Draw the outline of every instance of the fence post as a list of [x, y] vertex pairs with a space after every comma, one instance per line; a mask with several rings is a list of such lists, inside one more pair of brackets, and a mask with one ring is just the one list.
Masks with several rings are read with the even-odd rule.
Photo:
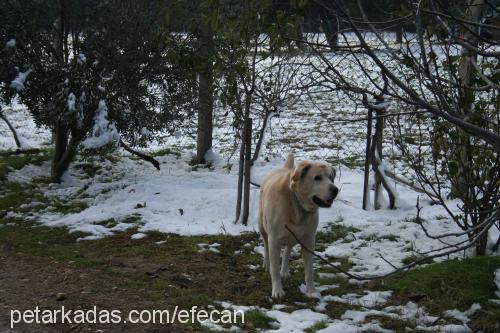
[[385, 176], [385, 170], [379, 167], [383, 164], [382, 147], [383, 143], [384, 115], [385, 109], [381, 108], [377, 108], [376, 110], [377, 119], [375, 128], [375, 132], [372, 143], [373, 146], [371, 147], [373, 168], [375, 175], [375, 193], [374, 206], [376, 210], [380, 209], [380, 204], [381, 186], [387, 191], [389, 198], [389, 208], [393, 210], [396, 206], [396, 195], [393, 189], [392, 189]]
[[252, 165], [251, 158], [251, 150], [252, 128], [252, 118], [248, 118], [246, 129], [245, 138], [245, 150], [244, 173], [245, 176], [244, 179], [243, 208], [243, 214], [242, 223], [246, 226], [248, 222], [249, 213], [250, 191], [251, 163]]
[[364, 178], [364, 183], [363, 200], [362, 207], [365, 211], [370, 209], [370, 197], [369, 180], [371, 161], [370, 151], [371, 151], [372, 122], [372, 118], [373, 112], [372, 108], [368, 108], [368, 120], [367, 127], [366, 146], [365, 155]]

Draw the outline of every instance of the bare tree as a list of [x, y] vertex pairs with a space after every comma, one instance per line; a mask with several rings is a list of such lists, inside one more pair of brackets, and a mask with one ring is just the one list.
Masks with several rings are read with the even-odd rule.
[[[498, 16], [498, 8], [486, 1], [480, 0], [470, 0], [452, 5], [446, 2], [427, 0], [417, 1], [411, 9], [411, 13], [395, 21], [399, 25], [404, 23], [414, 27], [415, 33], [407, 33], [403, 35], [402, 45], [388, 39], [382, 28], [389, 26], [387, 22], [372, 22], [359, 1], [358, 6], [361, 17], [354, 19], [342, 0], [329, 1], [314, 1], [332, 15], [337, 14], [343, 25], [350, 28], [350, 33], [340, 32], [339, 47], [343, 52], [330, 56], [322, 52], [330, 45], [310, 44], [320, 62], [313, 65], [316, 79], [316, 84], [332, 91], [341, 90], [356, 97], [359, 103], [375, 101], [382, 96], [389, 104], [393, 114], [384, 115], [393, 127], [398, 146], [424, 192], [428, 193], [432, 200], [440, 203], [468, 237], [468, 246], [475, 246], [477, 255], [484, 254], [486, 250], [487, 230], [500, 221], [489, 218], [498, 209], [500, 174], [500, 132], [498, 62], [497, 41], [482, 34], [483, 29], [498, 31], [499, 27], [484, 23], [484, 18], [489, 15]], [[447, 205], [446, 197], [460, 199], [459, 211]], [[341, 70], [348, 67], [349, 75]]]

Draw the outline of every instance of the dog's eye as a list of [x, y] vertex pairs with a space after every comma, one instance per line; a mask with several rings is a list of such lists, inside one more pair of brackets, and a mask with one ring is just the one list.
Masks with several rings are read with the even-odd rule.
[[318, 175], [319, 176], [315, 176], [314, 179], [316, 181], [321, 181], [322, 177]]

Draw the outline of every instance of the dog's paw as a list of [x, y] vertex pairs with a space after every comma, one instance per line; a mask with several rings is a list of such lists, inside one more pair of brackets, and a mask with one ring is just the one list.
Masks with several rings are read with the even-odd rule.
[[284, 270], [286, 271], [281, 270], [280, 272], [280, 276], [283, 278], [287, 278], [291, 276], [289, 275], [291, 275], [289, 270]]
[[282, 287], [280, 285], [279, 289], [278, 287], [273, 287], [272, 292], [272, 298], [279, 299], [277, 298], [282, 298], [285, 294], [285, 293]]

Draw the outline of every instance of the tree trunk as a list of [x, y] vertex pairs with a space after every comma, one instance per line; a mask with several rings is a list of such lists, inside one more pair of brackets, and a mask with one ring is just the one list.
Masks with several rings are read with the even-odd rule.
[[0, 105], [0, 118], [4, 120], [4, 121], [7, 125], [11, 131], [13, 135], [14, 140], [18, 149], [18, 150], [22, 148], [21, 142], [20, 141], [16, 130], [10, 122], [3, 113]]
[[[459, 170], [452, 185], [457, 192], [460, 193], [464, 202], [464, 215], [471, 217], [474, 211], [485, 209], [474, 202], [476, 189], [473, 181], [474, 177], [471, 140], [468, 134], [460, 130], [458, 140], [459, 144], [457, 150], [451, 152], [451, 158], [460, 161], [459, 166]], [[474, 82], [475, 72], [474, 63], [477, 58], [477, 53], [464, 47], [461, 53], [461, 58], [458, 68], [458, 74], [460, 87], [459, 104], [460, 106], [459, 111], [464, 118], [470, 117], [472, 112], [475, 99]], [[485, 4], [485, 0], [469, 0], [466, 15], [466, 19], [471, 22], [479, 23], [483, 15], [483, 11]], [[474, 25], [469, 25], [464, 33], [465, 40], [470, 44], [477, 47], [479, 43], [477, 36], [480, 33], [478, 27]], [[484, 255], [486, 251], [487, 239], [487, 232], [476, 242], [476, 255]], [[485, 219], [472, 219], [472, 228], [479, 224]]]
[[400, 45], [402, 44], [403, 40], [403, 25], [398, 25], [396, 28], [396, 43]]
[[330, 16], [332, 15], [328, 14], [322, 17], [323, 28], [327, 42], [331, 49], [335, 49], [338, 45], [339, 37], [338, 38], [339, 28], [339, 23], [338, 18], [335, 14], [335, 16]]
[[198, 98], [198, 117], [197, 140], [197, 154], [193, 164], [200, 164], [205, 163], [205, 154], [212, 146], [213, 118], [213, 93], [214, 89], [213, 56], [213, 36], [211, 31], [205, 31], [200, 38], [200, 51], [201, 59], [205, 60], [202, 68], [199, 73]]
[[61, 162], [67, 150], [68, 142], [68, 132], [64, 125], [59, 121], [57, 121], [53, 136], [55, 140], [55, 146], [51, 170], [51, 178], [52, 182], [59, 183], [64, 172], [67, 170], [67, 165], [65, 169], [61, 163]]

